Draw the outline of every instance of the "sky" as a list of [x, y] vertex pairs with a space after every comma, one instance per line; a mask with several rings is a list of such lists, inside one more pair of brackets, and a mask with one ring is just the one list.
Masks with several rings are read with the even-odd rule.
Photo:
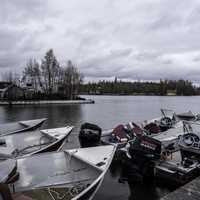
[[116, 77], [127, 80], [151, 80], [155, 81], [161, 79], [188, 79], [197, 82], [200, 80], [200, 0], [100, 0], [102, 1], [91, 0], [0, 0], [0, 74], [10, 70], [17, 73], [21, 72], [30, 58], [34, 58], [40, 61], [48, 50], [52, 47], [57, 58], [61, 64], [65, 64], [69, 59], [73, 61], [81, 72], [85, 75], [85, 80], [90, 80], [94, 81], [104, 79], [112, 79]]

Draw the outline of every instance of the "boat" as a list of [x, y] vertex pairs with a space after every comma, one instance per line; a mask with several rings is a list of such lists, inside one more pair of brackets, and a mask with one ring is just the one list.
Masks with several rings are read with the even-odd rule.
[[179, 151], [173, 152], [168, 152], [170, 151], [163, 152], [164, 156], [162, 156], [162, 158], [157, 164], [155, 168], [155, 172], [157, 177], [168, 180], [170, 182], [172, 182], [179, 185], [182, 185], [190, 181], [196, 177], [200, 175], [200, 124], [196, 122], [193, 122], [183, 121], [184, 127], [184, 134], [183, 134], [178, 137], [178, 141]]
[[[116, 147], [112, 145], [108, 145], [106, 146], [101, 146], [86, 148], [81, 148], [57, 152], [40, 154], [15, 160], [8, 160], [0, 164], [0, 168], [5, 170], [0, 172], [0, 188], [1, 196], [10, 192], [11, 199], [15, 200], [20, 199], [38, 200], [51, 199], [55, 200], [59, 199], [76, 200], [91, 200], [99, 188], [110, 165], [115, 152]], [[4, 188], [1, 188], [3, 184]], [[7, 191], [5, 189], [7, 185]], [[2, 200], [6, 200], [3, 197]]]
[[[133, 141], [126, 144], [125, 148], [122, 148], [121, 151], [125, 152], [126, 156], [125, 159], [126, 167], [128, 172], [129, 178], [133, 180], [136, 177], [140, 177], [141, 181], [146, 179], [151, 180], [156, 179], [157, 182], [162, 183], [166, 182], [172, 185], [180, 186], [190, 181], [196, 177], [200, 175], [200, 152], [195, 149], [197, 145], [194, 145], [198, 138], [191, 139], [188, 134], [194, 137], [194, 134], [191, 133], [191, 129], [184, 124], [184, 130], [190, 132], [188, 133], [185, 132], [177, 138], [177, 146], [179, 146], [178, 150], [175, 151], [174, 149], [164, 148], [162, 142], [156, 139], [146, 135], [138, 135]], [[195, 141], [193, 145], [192, 146], [191, 141]], [[187, 143], [185, 148], [185, 143]], [[200, 145], [198, 149], [200, 150]], [[189, 148], [187, 144], [189, 144]]]
[[30, 131], [25, 132], [18, 134], [19, 133], [2, 136], [0, 136], [0, 159], [16, 158], [18, 157], [29, 156], [34, 154], [46, 152], [51, 151], [55, 151], [59, 149], [65, 140], [69, 135], [71, 132], [73, 128], [72, 126], [68, 126], [59, 128]]
[[156, 162], [154, 171], [155, 175], [155, 178], [158, 183], [166, 183], [175, 186], [179, 186], [183, 185], [187, 183], [195, 178], [200, 175], [200, 163], [194, 159], [190, 159], [187, 157], [182, 158], [181, 151], [175, 151], [177, 152], [167, 153], [163, 156], [162, 156], [160, 160]]
[[177, 117], [180, 119], [178, 120], [192, 121], [199, 121], [200, 119], [200, 115], [198, 114], [191, 113], [193, 112], [189, 110], [188, 112], [180, 113], [176, 114], [176, 118]]
[[185, 120], [184, 125], [185, 134], [179, 137], [179, 141], [178, 144], [180, 148], [182, 155], [184, 158], [187, 157], [198, 160], [200, 163], [200, 123], [194, 122], [186, 122]]
[[32, 130], [36, 129], [42, 125], [47, 119], [46, 118], [42, 118], [40, 119], [28, 120], [24, 121], [12, 122], [10, 123], [0, 124], [0, 136], [8, 135], [12, 134], [19, 133]]

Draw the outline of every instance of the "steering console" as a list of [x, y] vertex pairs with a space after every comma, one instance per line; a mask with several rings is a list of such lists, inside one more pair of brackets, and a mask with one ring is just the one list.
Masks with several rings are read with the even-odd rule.
[[183, 146], [191, 148], [200, 149], [200, 139], [196, 134], [192, 133], [188, 133], [183, 135], [182, 136], [180, 139], [179, 144]]

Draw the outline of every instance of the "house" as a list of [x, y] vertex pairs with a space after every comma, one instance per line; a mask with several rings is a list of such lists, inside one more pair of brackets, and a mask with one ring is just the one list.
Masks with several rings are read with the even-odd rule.
[[167, 96], [176, 96], [177, 92], [176, 90], [167, 90]]
[[0, 82], [0, 100], [14, 100], [23, 99], [24, 97], [24, 90], [16, 85], [10, 82]]

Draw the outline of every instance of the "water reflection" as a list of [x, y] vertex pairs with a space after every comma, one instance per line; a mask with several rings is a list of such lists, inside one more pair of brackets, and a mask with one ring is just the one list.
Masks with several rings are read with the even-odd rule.
[[13, 107], [7, 106], [3, 106], [0, 111], [2, 116], [1, 121], [2, 122], [6, 121], [6, 122], [18, 120], [25, 120], [37, 118], [48, 118], [46, 126], [48, 127], [61, 126], [67, 123], [70, 124], [75, 124], [73, 125], [79, 124], [82, 118], [82, 109], [81, 105], [69, 105], [65, 106], [61, 105], [42, 105], [40, 106], [11, 106]]

